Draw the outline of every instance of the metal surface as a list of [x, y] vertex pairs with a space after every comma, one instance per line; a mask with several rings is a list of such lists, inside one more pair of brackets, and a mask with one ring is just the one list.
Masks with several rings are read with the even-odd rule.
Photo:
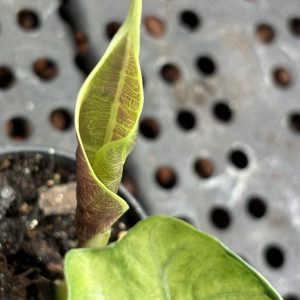
[[[151, 139], [141, 133], [127, 167], [138, 184], [141, 200], [149, 213], [163, 213], [186, 218], [196, 226], [216, 236], [247, 260], [267, 277], [284, 296], [293, 296], [300, 300], [300, 177], [299, 173], [300, 161], [299, 153], [300, 145], [299, 122], [295, 116], [291, 125], [291, 115], [300, 112], [300, 48], [299, 25], [295, 20], [300, 17], [299, 0], [240, 0], [213, 1], [185, 0], [164, 0], [156, 1], [144, 0], [144, 17], [155, 16], [163, 22], [165, 30], [161, 36], [153, 36], [143, 23], [141, 60], [145, 83], [145, 103], [142, 120], [149, 117], [155, 121], [158, 128], [146, 124], [146, 135], [158, 136]], [[112, 0], [70, 0], [69, 7], [77, 27], [88, 35], [90, 47], [90, 66], [103, 53], [109, 41], [106, 35], [106, 26], [111, 22], [121, 22], [125, 16], [129, 1], [121, 0], [112, 9]], [[72, 139], [73, 130], [51, 140], [52, 130], [45, 119], [50, 109], [45, 109], [37, 124], [37, 140], [29, 140], [70, 150], [74, 147], [63, 143]], [[213, 164], [213, 168], [208, 164], [198, 172], [210, 178], [202, 178], [195, 170], [195, 162], [198, 158], [209, 159]], [[166, 170], [160, 173], [160, 181], [169, 188], [163, 188], [156, 180], [157, 170], [163, 166], [171, 167], [173, 174]], [[65, 95], [64, 89], [74, 83], [68, 77], [56, 92]], [[190, 11], [198, 16], [198, 27], [190, 13], [183, 16], [189, 26], [183, 24], [181, 14], [185, 11]], [[178, 122], [178, 113], [185, 109], [194, 116], [195, 123], [189, 113], [180, 119], [185, 129]], [[166, 81], [160, 73], [164, 64], [174, 64], [178, 69], [164, 68]], [[17, 90], [13, 97], [16, 104], [10, 110], [21, 109]], [[0, 40], [5, 31], [1, 15], [9, 16], [0, 9], [1, 34]], [[58, 56], [63, 66], [69, 62], [60, 50]], [[10, 50], [1, 51], [1, 56], [11, 60]], [[73, 102], [65, 101], [75, 97], [64, 97], [63, 104], [72, 106]], [[154, 22], [151, 27], [156, 33], [161, 24]], [[253, 201], [249, 211], [250, 198], [259, 198], [264, 203]], [[233, 156], [236, 166], [230, 158], [235, 150], [242, 151]], [[49, 43], [49, 48], [56, 51], [57, 45]], [[215, 115], [215, 106], [219, 101], [226, 105], [217, 107]], [[6, 38], [19, 40], [19, 36], [11, 35]], [[224, 209], [215, 211], [213, 222], [212, 211], [216, 208]], [[277, 68], [287, 69], [280, 72], [274, 73]], [[32, 95], [41, 95], [38, 88], [36, 93], [32, 91]], [[53, 31], [47, 33], [47, 38], [51, 38]], [[2, 144], [9, 141], [1, 137]], [[71, 45], [63, 45], [69, 51]], [[199, 60], [206, 57], [212, 60]]]
[[[74, 150], [75, 140], [75, 134], [73, 128], [65, 131], [58, 130], [52, 127], [49, 119], [52, 112], [57, 109], [63, 109], [72, 116], [77, 93], [82, 83], [82, 76], [75, 65], [74, 60], [75, 52], [70, 31], [58, 14], [59, 1], [23, 0], [12, 1], [8, 0], [0, 0], [0, 68], [6, 67], [12, 72], [14, 79], [8, 87], [0, 89], [0, 103], [1, 107], [0, 128], [0, 145], [15, 144], [21, 143], [18, 139], [28, 136], [22, 143], [47, 145], [53, 147], [58, 146], [63, 149]], [[51, 79], [45, 80], [37, 76], [33, 68], [34, 62], [41, 58], [49, 59], [55, 63], [57, 74]], [[22, 27], [18, 21], [19, 13], [27, 9], [39, 19], [36, 27], [31, 29]], [[10, 138], [7, 132], [15, 130], [17, 141]], [[16, 118], [21, 119], [21, 123], [8, 125], [10, 120]], [[7, 128], [13, 125], [17, 128]]]

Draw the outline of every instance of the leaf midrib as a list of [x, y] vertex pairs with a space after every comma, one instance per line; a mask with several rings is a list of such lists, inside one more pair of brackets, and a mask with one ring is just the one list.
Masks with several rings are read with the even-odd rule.
[[[116, 119], [120, 105], [120, 101], [118, 101], [120, 97], [123, 87], [125, 80], [124, 81], [125, 77], [126, 74], [125, 69], [129, 59], [128, 55], [124, 55], [121, 69], [119, 79], [120, 84], [118, 84], [114, 99], [115, 99], [111, 106], [111, 112], [108, 124], [107, 125], [107, 129], [105, 133], [105, 136], [103, 140], [103, 146], [108, 143], [111, 142], [113, 133], [114, 127], [113, 125], [116, 123]], [[128, 35], [124, 37], [125, 41], [125, 53], [129, 52], [128, 51], [129, 45], [129, 39]]]

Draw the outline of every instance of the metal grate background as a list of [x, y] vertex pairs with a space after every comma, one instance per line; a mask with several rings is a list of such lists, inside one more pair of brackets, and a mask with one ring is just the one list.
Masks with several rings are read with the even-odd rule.
[[[145, 82], [145, 103], [137, 145], [127, 164], [127, 171], [136, 183], [140, 200], [150, 214], [163, 213], [184, 218], [203, 230], [215, 235], [263, 273], [288, 300], [300, 299], [300, 173], [300, 33], [300, 0], [228, 0], [224, 1], [184, 0], [144, 0], [141, 61]], [[78, 66], [85, 71], [91, 68], [103, 52], [126, 14], [129, 1], [89, 0], [69, 0], [62, 4], [57, 1], [35, 0], [1, 0], [0, 5], [0, 91], [1, 116], [0, 146], [4, 147], [9, 144], [37, 144], [60, 148], [73, 152], [76, 146], [72, 124], [72, 116], [76, 95], [83, 78]], [[28, 21], [20, 26], [20, 11], [25, 9], [35, 13], [39, 22]], [[35, 63], [40, 57], [44, 59], [38, 69]], [[8, 77], [7, 69], [13, 74]]]

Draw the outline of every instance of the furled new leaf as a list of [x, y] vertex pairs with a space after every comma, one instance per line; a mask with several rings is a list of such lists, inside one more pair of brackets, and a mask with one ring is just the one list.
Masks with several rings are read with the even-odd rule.
[[203, 299], [220, 300], [280, 300], [281, 298], [265, 279], [215, 239], [197, 230], [190, 225], [174, 218], [157, 216], [149, 218], [139, 223], [120, 241], [102, 249], [78, 249], [72, 250], [67, 254], [65, 262], [65, 270], [69, 296], [68, 300], [118, 300], [122, 299], [127, 300], [162, 300], [166, 299], [179, 300], [199, 300]]
[[109, 232], [111, 226], [128, 208], [127, 203], [116, 194], [121, 178], [125, 159], [132, 149], [136, 138], [139, 117], [142, 109], [143, 99], [142, 77], [139, 64], [140, 32], [140, 24], [142, 0], [132, 0], [127, 18], [109, 46], [101, 60], [86, 80], [78, 96], [75, 121], [79, 145], [77, 151], [77, 222], [79, 241], [81, 245], [95, 236]]

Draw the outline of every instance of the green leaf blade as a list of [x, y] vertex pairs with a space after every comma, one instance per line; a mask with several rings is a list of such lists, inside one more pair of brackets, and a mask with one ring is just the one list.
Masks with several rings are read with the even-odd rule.
[[85, 82], [78, 96], [75, 115], [75, 121], [78, 143], [77, 159], [79, 162], [77, 168], [77, 178], [78, 186], [77, 195], [78, 207], [77, 212], [79, 243], [83, 244], [97, 234], [109, 230], [113, 223], [128, 209], [128, 205], [116, 193], [121, 180], [124, 164], [135, 143], [138, 126], [138, 121], [143, 107], [143, 94], [142, 79], [139, 61], [141, 6], [141, 0], [132, 0], [130, 9], [126, 20], [114, 38], [100, 61]]
[[103, 249], [86, 249], [72, 250], [66, 257], [65, 268], [69, 291], [69, 299], [73, 300], [82, 299], [102, 299], [111, 300], [124, 299], [133, 300], [137, 299], [208, 300], [271, 300], [280, 300], [281, 298], [265, 279], [237, 257], [219, 242], [211, 237], [178, 220], [168, 217], [152, 217], [141, 222], [130, 231], [122, 240]]

